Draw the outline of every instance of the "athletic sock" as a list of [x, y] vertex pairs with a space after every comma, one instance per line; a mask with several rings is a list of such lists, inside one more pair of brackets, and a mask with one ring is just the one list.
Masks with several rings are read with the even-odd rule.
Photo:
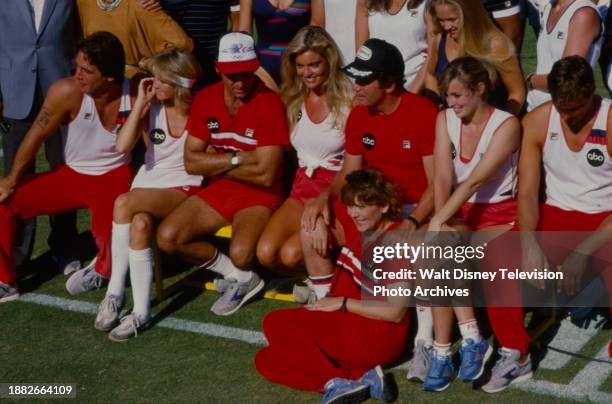
[[215, 252], [211, 258], [200, 266], [222, 275], [225, 279], [230, 278], [236, 279], [239, 282], [248, 282], [253, 275], [252, 271], [241, 270], [234, 265], [229, 257], [215, 248]]
[[438, 357], [439, 356], [447, 356], [451, 355], [451, 343], [445, 344], [440, 344], [434, 341], [433, 346], [434, 349]]
[[432, 346], [434, 338], [433, 335], [433, 320], [432, 311], [430, 305], [426, 302], [417, 300], [416, 304], [417, 322], [417, 333], [415, 337], [415, 345], [418, 340], [424, 341], [425, 346], [428, 347]]
[[124, 298], [126, 279], [129, 266], [129, 261], [128, 256], [130, 237], [130, 223], [120, 224], [113, 222], [112, 227], [111, 252], [111, 276], [106, 294], [106, 296], [113, 295], [119, 297], [122, 302]]
[[151, 248], [140, 250], [135, 250], [129, 249], [129, 257], [130, 275], [134, 305], [133, 311], [140, 316], [146, 318], [150, 317], [150, 308], [151, 288], [153, 277], [153, 254]]
[[459, 323], [460, 332], [462, 336], [464, 344], [467, 339], [471, 339], [476, 343], [480, 342], [481, 337], [478, 325], [476, 319], [472, 319]]
[[321, 299], [325, 297], [329, 292], [332, 284], [333, 274], [318, 276], [308, 276], [309, 282], [309, 286], [315, 293], [317, 299]]

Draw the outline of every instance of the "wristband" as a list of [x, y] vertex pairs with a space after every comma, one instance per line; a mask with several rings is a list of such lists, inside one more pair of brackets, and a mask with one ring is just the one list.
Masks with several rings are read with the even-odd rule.
[[341, 312], [348, 312], [347, 302], [348, 298], [347, 297], [343, 297], [343, 300], [340, 309]]
[[405, 219], [411, 222], [418, 228], [422, 225], [421, 224], [414, 216], [410, 215], [408, 215]]

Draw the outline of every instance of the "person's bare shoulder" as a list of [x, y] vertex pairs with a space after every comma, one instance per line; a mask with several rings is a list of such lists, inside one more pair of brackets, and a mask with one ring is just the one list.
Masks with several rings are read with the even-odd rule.
[[55, 81], [50, 87], [47, 94], [46, 102], [58, 106], [60, 110], [71, 111], [78, 108], [83, 97], [83, 93], [74, 77], [70, 77]]

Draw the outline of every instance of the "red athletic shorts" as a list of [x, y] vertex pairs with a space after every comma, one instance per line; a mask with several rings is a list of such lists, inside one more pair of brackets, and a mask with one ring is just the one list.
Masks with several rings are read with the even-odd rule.
[[303, 204], [309, 199], [316, 197], [328, 188], [334, 178], [338, 172], [319, 167], [314, 171], [312, 177], [307, 177], [305, 168], [300, 168], [297, 170], [290, 196], [293, 199]]
[[206, 187], [200, 190], [196, 195], [202, 199], [229, 222], [231, 222], [235, 214], [244, 209], [256, 206], [262, 206], [274, 211], [282, 202], [280, 194], [266, 189], [244, 184], [239, 182], [227, 179], [214, 180]]
[[516, 200], [512, 199], [496, 203], [471, 203], [467, 202], [463, 205], [461, 215], [462, 219], [466, 222], [471, 229], [476, 230], [496, 225], [510, 224], [513, 225], [516, 220], [517, 214], [517, 207]]

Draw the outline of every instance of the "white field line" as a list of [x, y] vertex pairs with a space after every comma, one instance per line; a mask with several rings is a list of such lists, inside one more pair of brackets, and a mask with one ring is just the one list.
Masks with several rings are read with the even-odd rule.
[[[612, 394], [596, 391], [612, 372], [612, 366], [603, 363], [591, 362], [580, 371], [568, 385], [564, 385], [541, 380], [533, 380], [514, 386], [514, 388], [534, 393], [547, 395], [562, 399], [589, 401], [608, 404], [612, 402]], [[203, 323], [169, 317], [159, 322], [156, 326], [177, 330], [218, 337], [259, 345], [265, 345], [266, 341], [262, 333], [238, 328], [209, 323]], [[88, 314], [97, 314], [97, 305], [92, 303], [62, 298], [48, 295], [31, 293], [21, 296], [20, 301], [59, 308], [64, 310]], [[607, 358], [607, 345], [598, 353], [597, 358]]]
[[[595, 327], [597, 321], [592, 321], [589, 328], [583, 329], [572, 324], [568, 318], [562, 320], [561, 325], [555, 337], [550, 343], [550, 345], [570, 352], [579, 352], [587, 343], [600, 329]], [[558, 370], [565, 366], [573, 358], [569, 355], [551, 350], [549, 350], [539, 366], [546, 369]]]
[[[240, 341], [256, 345], [266, 345], [266, 340], [261, 332], [247, 330], [210, 323], [204, 323], [169, 317], [168, 317], [156, 324], [156, 326], [177, 330], [207, 335]], [[48, 295], [31, 293], [20, 296], [22, 297], [18, 300], [42, 305], [59, 308], [64, 310], [88, 314], [97, 314], [97, 305], [92, 303], [66, 299]]]

